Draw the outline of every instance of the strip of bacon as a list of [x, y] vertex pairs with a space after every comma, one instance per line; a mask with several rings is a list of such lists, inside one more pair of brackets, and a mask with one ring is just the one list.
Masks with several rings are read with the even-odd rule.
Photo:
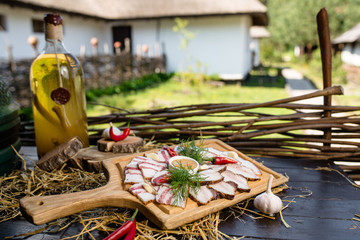
[[145, 205], [149, 203], [154, 201], [155, 199], [155, 194], [150, 194], [152, 193], [147, 192], [143, 186], [143, 183], [140, 183], [132, 185], [129, 189], [130, 192], [141, 200]]
[[243, 176], [235, 174], [232, 172], [227, 170], [223, 172], [220, 174], [224, 177], [223, 181], [228, 182], [232, 182], [236, 184], [237, 188], [238, 191], [243, 192], [250, 192], [250, 188], [247, 181]]
[[157, 154], [159, 157], [159, 161], [161, 162], [168, 163], [168, 162], [171, 157], [168, 152], [164, 149], [162, 149], [158, 151]]
[[167, 169], [159, 172], [156, 172], [152, 179], [151, 178], [151, 183], [154, 185], [162, 185], [163, 183], [167, 183], [170, 176], [171, 175], [169, 171]]
[[200, 205], [204, 205], [210, 202], [214, 197], [214, 195], [210, 189], [206, 186], [201, 186], [199, 190], [198, 188], [198, 191], [195, 191], [194, 187], [193, 189], [192, 187], [189, 191], [189, 196]]
[[186, 204], [186, 199], [182, 201], [178, 202], [175, 202], [174, 194], [173, 193], [169, 184], [162, 184], [158, 190], [156, 197], [156, 202], [163, 204], [165, 204], [185, 208]]
[[230, 200], [234, 198], [236, 189], [236, 185], [235, 187], [234, 184], [222, 181], [221, 182], [214, 184], [209, 185], [209, 187], [213, 189], [218, 193], [219, 193], [221, 197], [228, 199], [230, 199]]
[[140, 173], [127, 173], [125, 174], [125, 178], [124, 183], [127, 184], [131, 184], [140, 183], [144, 182], [144, 180], [143, 176], [140, 171]]
[[259, 180], [260, 178], [259, 176], [255, 174], [252, 170], [239, 164], [228, 164], [226, 168], [226, 170], [228, 170], [236, 174], [240, 175], [244, 177], [248, 180]]

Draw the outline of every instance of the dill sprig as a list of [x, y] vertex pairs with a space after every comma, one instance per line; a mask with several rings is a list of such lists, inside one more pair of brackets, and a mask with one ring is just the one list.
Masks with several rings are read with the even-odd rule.
[[206, 151], [205, 147], [203, 147], [203, 142], [201, 142], [197, 145], [193, 139], [192, 140], [188, 139], [189, 140], [181, 141], [181, 142], [179, 146], [179, 155], [184, 156], [186, 156], [194, 159], [200, 163], [198, 164], [201, 164], [205, 162], [211, 160], [204, 155]]
[[198, 173], [194, 173], [186, 169], [182, 166], [180, 164], [180, 168], [173, 169], [169, 169], [170, 174], [171, 172], [170, 181], [170, 185], [172, 189], [172, 191], [174, 195], [174, 204], [176, 205], [187, 199], [189, 192], [190, 188], [191, 189], [197, 193], [200, 188], [200, 181], [206, 179], [203, 177]]

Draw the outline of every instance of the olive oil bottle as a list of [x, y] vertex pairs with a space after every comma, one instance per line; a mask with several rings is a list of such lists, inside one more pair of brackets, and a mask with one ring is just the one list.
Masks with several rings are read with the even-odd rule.
[[32, 102], [36, 144], [39, 157], [40, 157], [57, 146], [76, 136], [82, 140], [85, 146], [89, 145], [87, 126], [85, 91], [82, 67], [77, 59], [64, 48], [63, 41], [62, 17], [58, 14], [48, 14], [44, 16], [45, 28], [45, 37], [46, 41], [44, 49], [40, 55], [33, 61], [30, 72], [30, 82], [32, 94]]

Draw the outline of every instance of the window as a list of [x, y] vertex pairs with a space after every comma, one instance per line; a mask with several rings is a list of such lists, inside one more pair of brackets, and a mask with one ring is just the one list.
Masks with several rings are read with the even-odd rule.
[[0, 31], [5, 31], [6, 29], [5, 16], [0, 14]]
[[44, 24], [43, 20], [33, 19], [32, 18], [32, 22], [33, 32], [36, 33], [43, 33], [44, 31]]

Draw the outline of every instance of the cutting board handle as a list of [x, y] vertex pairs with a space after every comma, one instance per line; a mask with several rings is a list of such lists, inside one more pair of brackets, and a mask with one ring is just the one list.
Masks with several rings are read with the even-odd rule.
[[129, 192], [112, 188], [107, 185], [96, 189], [73, 193], [57, 195], [45, 196], [25, 197], [20, 200], [20, 206], [22, 214], [29, 221], [37, 225], [43, 224], [61, 217], [65, 217], [79, 212], [88, 210], [99, 207], [114, 206], [119, 207], [136, 208], [138, 204], [136, 200]]

